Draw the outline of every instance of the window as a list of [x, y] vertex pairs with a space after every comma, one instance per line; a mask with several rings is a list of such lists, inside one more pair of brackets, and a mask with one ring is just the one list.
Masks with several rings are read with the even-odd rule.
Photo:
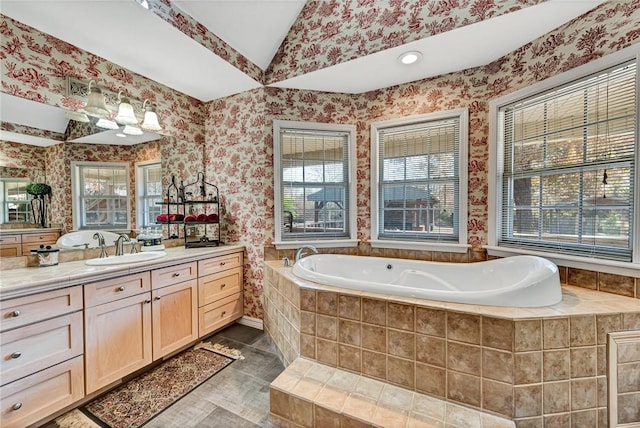
[[137, 165], [138, 199], [138, 228], [148, 227], [156, 224], [157, 217], [162, 211], [162, 206], [155, 204], [162, 201], [162, 177], [161, 162], [155, 162], [149, 163], [141, 163]]
[[372, 172], [372, 246], [411, 248], [416, 244], [435, 244], [448, 246], [447, 251], [466, 251], [467, 149], [467, 131], [468, 113], [466, 109], [453, 110], [372, 124], [371, 132]]
[[73, 206], [74, 218], [74, 229], [129, 229], [128, 186], [129, 169], [127, 164], [119, 163], [72, 162], [72, 186], [74, 190]]
[[1, 208], [1, 217], [3, 223], [17, 222], [22, 223], [27, 223], [32, 221], [31, 207], [30, 202], [31, 197], [26, 193], [26, 187], [30, 181], [25, 180], [5, 178], [0, 180], [0, 186]]
[[503, 247], [627, 262], [633, 261], [634, 225], [638, 224], [635, 202], [638, 152], [637, 68], [636, 59], [604, 67], [583, 77], [556, 85], [552, 88], [506, 102], [496, 101], [498, 173], [496, 177], [497, 218], [496, 229], [497, 246]]
[[355, 224], [355, 171], [351, 164], [355, 156], [355, 127], [351, 125], [339, 125], [301, 122], [274, 121], [275, 196], [276, 244], [279, 248], [293, 248], [303, 243], [311, 243], [319, 246], [356, 245]]

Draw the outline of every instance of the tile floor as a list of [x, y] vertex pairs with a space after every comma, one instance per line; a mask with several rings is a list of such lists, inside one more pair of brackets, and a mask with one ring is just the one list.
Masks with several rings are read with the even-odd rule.
[[[206, 339], [213, 343], [220, 343], [231, 348], [240, 350], [245, 359], [235, 361], [146, 424], [144, 428], [189, 428], [193, 427], [222, 428], [278, 427], [269, 420], [269, 385], [285, 368], [276, 356], [275, 351], [263, 331], [238, 324], [234, 324]], [[46, 425], [41, 428], [47, 428], [51, 425]]]

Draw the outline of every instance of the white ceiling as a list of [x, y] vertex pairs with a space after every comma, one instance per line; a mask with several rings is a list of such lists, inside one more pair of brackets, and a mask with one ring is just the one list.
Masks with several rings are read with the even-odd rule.
[[[204, 102], [260, 87], [259, 83], [133, 0], [2, 0], [1, 9], [3, 14], [104, 58], [110, 61]], [[276, 83], [272, 86], [348, 93], [359, 93], [487, 64], [593, 8], [606, 0], [548, 0], [536, 5], [444, 33]], [[292, 25], [305, 4], [305, 0], [174, 0], [174, 5], [187, 13], [263, 70], [267, 68]], [[408, 50], [419, 50], [424, 56], [418, 64], [402, 67], [397, 60], [399, 54]], [[7, 121], [4, 107], [2, 121]]]

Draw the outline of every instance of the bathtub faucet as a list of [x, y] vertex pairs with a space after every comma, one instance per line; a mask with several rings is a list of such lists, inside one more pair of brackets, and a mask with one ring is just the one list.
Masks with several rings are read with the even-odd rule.
[[103, 235], [99, 232], [95, 232], [92, 238], [98, 240], [98, 246], [101, 247], [101, 251], [100, 258], [104, 258], [108, 257], [106, 250], [106, 248], [105, 241]]
[[314, 254], [318, 254], [318, 251], [314, 246], [310, 245], [302, 245], [297, 251], [295, 256], [295, 260], [296, 262], [305, 256], [309, 254], [304, 250], [310, 250], [310, 252]]

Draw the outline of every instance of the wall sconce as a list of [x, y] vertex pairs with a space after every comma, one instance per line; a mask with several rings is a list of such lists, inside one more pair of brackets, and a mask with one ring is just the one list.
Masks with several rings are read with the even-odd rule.
[[122, 132], [127, 135], [143, 135], [144, 133], [141, 129], [135, 126], [129, 125], [125, 125], [123, 130]]
[[106, 105], [104, 96], [101, 89], [97, 86], [92, 89], [92, 84], [96, 82], [93, 79], [88, 82], [88, 91], [87, 102], [83, 110], [86, 114], [98, 117], [102, 117], [108, 115], [109, 111]]
[[141, 126], [143, 129], [151, 131], [161, 131], [162, 129], [159, 123], [157, 114], [149, 100], [145, 100], [143, 104], [143, 108], [145, 109], [144, 118], [143, 122]]
[[118, 112], [115, 121], [118, 123], [126, 125], [137, 125], [138, 121], [135, 115], [133, 107], [130, 102], [128, 96], [121, 97], [122, 91], [118, 91]]
[[99, 118], [95, 125], [96, 126], [100, 128], [111, 130], [115, 130], [119, 128], [118, 124], [115, 122], [111, 120], [104, 118]]

